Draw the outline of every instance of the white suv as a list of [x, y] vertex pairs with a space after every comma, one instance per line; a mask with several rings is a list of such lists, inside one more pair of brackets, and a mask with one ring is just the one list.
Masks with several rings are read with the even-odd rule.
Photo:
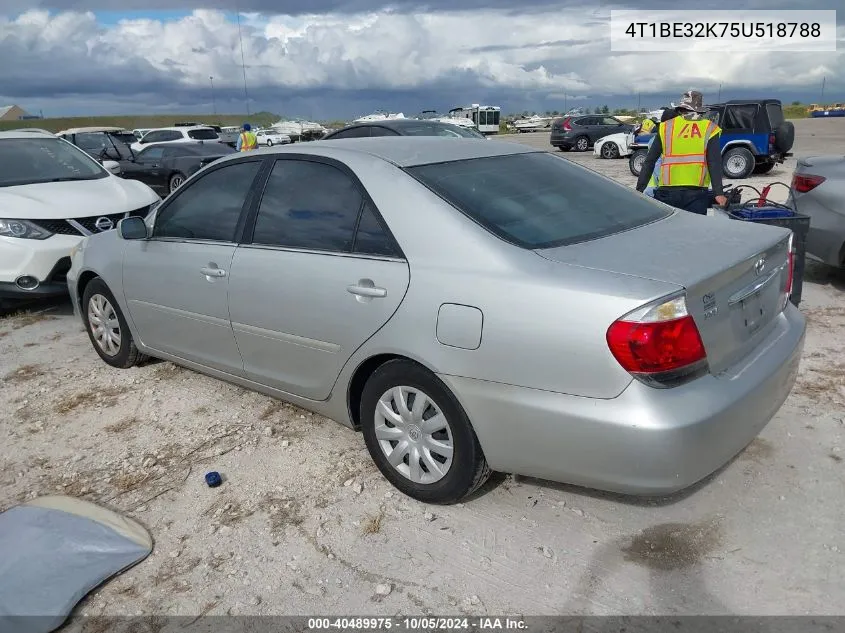
[[51, 134], [31, 132], [0, 132], [0, 302], [3, 306], [17, 299], [67, 295], [65, 276], [70, 267], [70, 252], [85, 236], [112, 229], [122, 217], [132, 216], [144, 217], [160, 197], [146, 185], [136, 180], [125, 180], [112, 174], [87, 154], [70, 143]]
[[222, 142], [219, 135], [213, 128], [206, 126], [174, 126], [174, 127], [154, 129], [147, 132], [141, 139], [130, 146], [132, 150], [137, 153], [152, 144], [190, 143], [207, 142]]

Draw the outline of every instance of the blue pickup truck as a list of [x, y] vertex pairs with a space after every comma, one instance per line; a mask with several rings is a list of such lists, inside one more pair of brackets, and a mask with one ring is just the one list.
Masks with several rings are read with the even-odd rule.
[[[787, 157], [792, 156], [791, 150], [794, 142], [794, 125], [784, 119], [781, 101], [774, 99], [758, 100], [736, 100], [706, 106], [707, 110], [705, 116], [718, 124], [723, 129], [720, 139], [724, 177], [732, 179], [745, 179], [753, 173], [760, 174], [768, 173], [775, 165], [783, 163]], [[638, 176], [642, 167], [651, 135], [643, 135], [636, 138], [632, 153], [629, 158], [629, 167], [632, 174]]]

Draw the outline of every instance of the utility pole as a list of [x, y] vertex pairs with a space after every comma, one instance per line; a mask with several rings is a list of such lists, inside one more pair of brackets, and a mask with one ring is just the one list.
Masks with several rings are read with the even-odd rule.
[[637, 114], [639, 114], [641, 109], [641, 93], [638, 92], [637, 95]]
[[721, 101], [721, 93], [722, 85], [720, 82], [718, 92], [717, 103], [720, 103]]
[[216, 106], [214, 94], [213, 76], [210, 76], [209, 78], [211, 86], [211, 94], [213, 110], [213, 114], [216, 118]]
[[249, 117], [250, 111], [249, 98], [247, 88], [243, 43], [241, 31], [240, 15], [239, 6], [237, 8], [237, 21], [239, 38], [242, 61], [242, 66], [244, 90], [247, 114]]
[[824, 106], [824, 93], [825, 87], [826, 75], [823, 79], [822, 86], [821, 90], [820, 105]]
[[567, 96], [565, 92], [564, 93], [564, 112], [565, 114], [568, 110], [567, 109]]

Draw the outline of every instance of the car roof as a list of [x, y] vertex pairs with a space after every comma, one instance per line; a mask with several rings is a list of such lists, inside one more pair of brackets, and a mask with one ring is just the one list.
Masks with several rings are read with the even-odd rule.
[[[458, 139], [433, 136], [398, 136], [369, 138], [331, 139], [254, 150], [248, 155], [265, 154], [308, 154], [339, 158], [347, 152], [369, 155], [394, 164], [400, 167], [410, 167], [434, 163], [447, 162], [499, 156], [532, 153], [544, 153], [545, 151], [517, 143], [465, 138]], [[244, 155], [238, 152], [225, 160], [231, 160]]]
[[119, 127], [107, 127], [93, 126], [91, 127], [85, 127], [69, 128], [57, 133], [60, 134], [93, 133], [102, 132], [129, 132], [125, 128]]
[[191, 126], [175, 126], [165, 127], [149, 128], [148, 130], [149, 132], [156, 131], [190, 131], [198, 129], [210, 129], [214, 131], [210, 126], [206, 125], [193, 125]]
[[739, 99], [735, 100], [731, 100], [724, 102], [712, 104], [708, 104], [706, 107], [710, 108], [723, 107], [729, 105], [762, 105], [773, 104], [782, 105], [781, 101], [777, 99]]
[[34, 136], [42, 136], [48, 138], [56, 138], [56, 135], [43, 130], [16, 129], [18, 130], [0, 131], [0, 139], [20, 139], [31, 138]]

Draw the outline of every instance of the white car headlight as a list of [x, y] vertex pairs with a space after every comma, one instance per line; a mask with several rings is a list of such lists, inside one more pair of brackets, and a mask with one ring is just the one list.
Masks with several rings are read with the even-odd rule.
[[28, 220], [8, 219], [4, 219], [0, 218], [0, 236], [11, 237], [25, 239], [32, 239], [43, 240], [54, 234]]

